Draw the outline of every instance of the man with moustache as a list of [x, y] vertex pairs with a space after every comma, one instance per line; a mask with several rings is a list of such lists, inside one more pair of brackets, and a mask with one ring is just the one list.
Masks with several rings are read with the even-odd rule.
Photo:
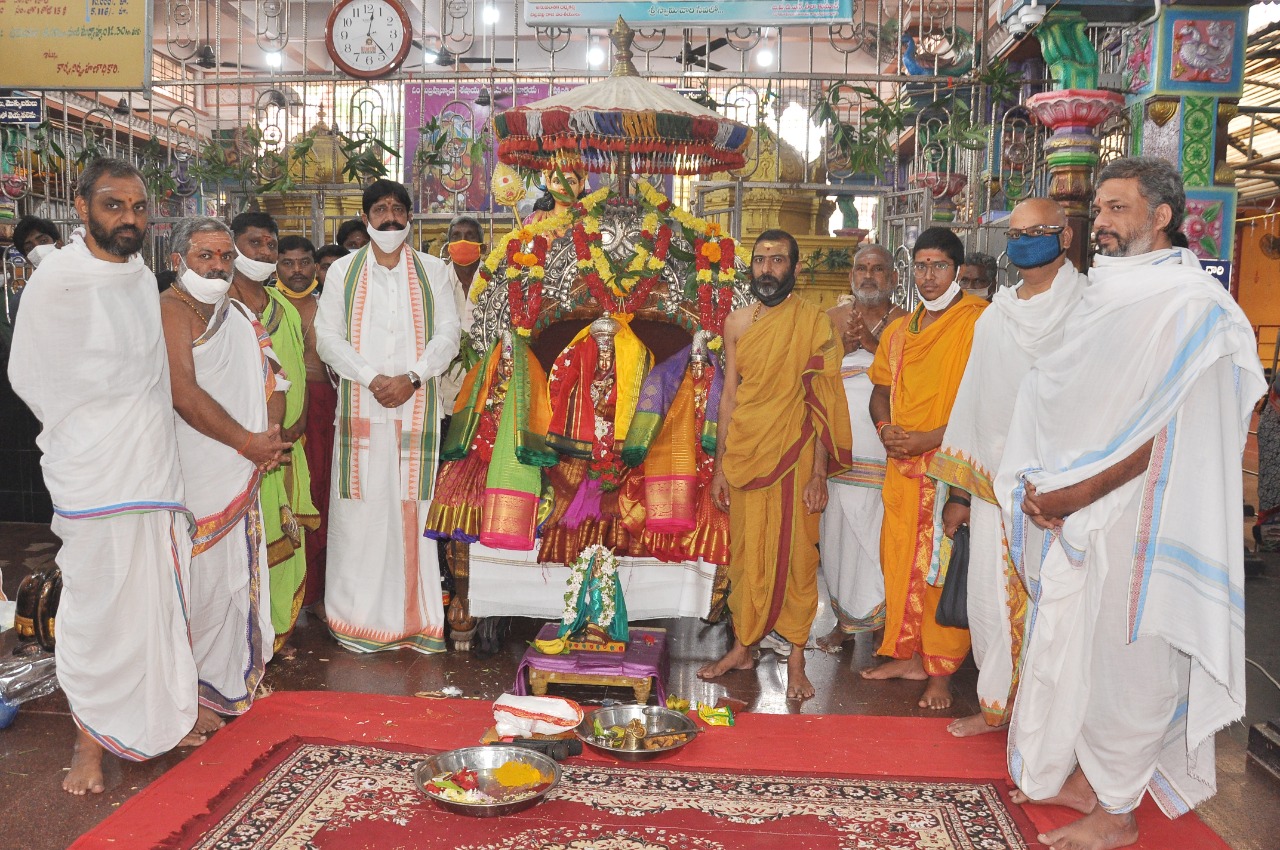
[[269, 340], [243, 305], [227, 297], [237, 256], [229, 228], [217, 219], [198, 217], [178, 221], [171, 234], [171, 265], [180, 275], [171, 288], [159, 295], [177, 423], [177, 441], [188, 506], [195, 523], [190, 592], [190, 632], [199, 678], [200, 715], [195, 729], [206, 733], [223, 725], [219, 715], [240, 715], [250, 708], [272, 650], [273, 630], [268, 606], [266, 553], [259, 495], [262, 474], [279, 466], [290, 446], [281, 440], [278, 419], [288, 381], [276, 374]]
[[51, 528], [63, 543], [56, 557], [63, 583], [57, 621], [56, 668], [76, 729], [72, 762], [62, 787], [74, 795], [103, 792], [103, 749], [130, 760], [149, 759], [174, 747], [202, 744], [205, 736], [192, 730], [197, 718], [197, 674], [188, 633], [184, 595], [189, 587], [191, 542], [154, 277], [138, 255], [148, 226], [148, 196], [139, 170], [121, 160], [97, 159], [80, 176], [74, 207], [88, 230], [45, 259], [27, 284], [22, 323], [15, 332], [9, 366], [11, 385], [44, 426], [38, 439], [43, 475], [55, 507]]
[[380, 178], [365, 189], [361, 200], [372, 243], [334, 263], [317, 315], [317, 335], [319, 355], [340, 377], [329, 523], [325, 605], [330, 631], [344, 647], [359, 652], [406, 648], [428, 653], [444, 651], [444, 617], [435, 542], [422, 536], [435, 478], [439, 437], [437, 379], [447, 368], [459, 349], [459, 323], [447, 267], [442, 261], [406, 246], [412, 203], [404, 185]]
[[712, 499], [730, 517], [729, 608], [732, 613], [734, 645], [721, 659], [698, 670], [698, 678], [712, 680], [732, 670], [754, 667], [752, 647], [773, 630], [789, 644], [787, 698], [805, 700], [816, 693], [805, 672], [804, 650], [818, 605], [817, 587], [819, 515], [827, 504], [827, 477], [851, 467], [850, 426], [839, 377], [842, 348], [827, 314], [810, 302], [792, 294], [800, 251], [794, 237], [782, 230], [767, 230], [758, 237], [752, 251], [751, 288], [759, 303], [733, 311], [724, 324], [725, 377], [719, 412]]
[[942, 711], [951, 705], [950, 678], [970, 649], [967, 630], [939, 626], [934, 615], [942, 589], [938, 580], [940, 547], [934, 547], [940, 492], [936, 482], [925, 474], [941, 442], [972, 343], [974, 323], [987, 305], [982, 299], [963, 293], [955, 277], [964, 260], [963, 243], [947, 228], [933, 227], [921, 233], [913, 247], [913, 272], [921, 303], [911, 315], [892, 321], [883, 333], [869, 374], [873, 387], [869, 409], [888, 459], [882, 492], [884, 507], [880, 552], [885, 581], [886, 610], [884, 639], [878, 653], [894, 660], [862, 672], [867, 679], [907, 679], [927, 682], [918, 706]]
[[1170, 818], [1186, 812], [1214, 794], [1214, 734], [1242, 716], [1245, 698], [1243, 549], [1240, 542], [1241, 456], [1254, 404], [1266, 388], [1250, 323], [1238, 306], [1188, 250], [1171, 246], [1184, 217], [1185, 195], [1180, 174], [1162, 158], [1136, 158], [1111, 161], [1099, 174], [1092, 207], [1098, 252], [1082, 299], [1066, 321], [1061, 346], [1037, 360], [1020, 389], [995, 485], [1009, 531], [1013, 559], [1025, 578], [1033, 607], [1008, 739], [1009, 771], [1021, 790], [1015, 800], [1066, 805], [1085, 816], [1038, 839], [1056, 850], [1106, 850], [1135, 843], [1139, 836], [1133, 812], [1147, 792]]
[[[297, 311], [302, 327], [303, 353], [306, 375], [305, 438], [302, 442], [310, 484], [309, 490], [316, 516], [315, 527], [307, 530], [305, 537], [306, 564], [302, 606], [324, 621], [323, 598], [329, 489], [337, 395], [328, 370], [317, 352], [315, 329], [321, 272], [315, 258], [325, 250], [316, 251], [305, 237], [290, 235], [279, 239], [276, 288]], [[338, 248], [338, 254], [330, 257], [329, 263], [348, 252]]]
[[931, 462], [928, 474], [971, 500], [971, 506], [949, 503], [943, 512], [943, 533], [950, 539], [960, 524], [969, 523], [970, 543], [967, 583], [967, 611], [974, 658], [980, 670], [977, 688], [981, 711], [947, 726], [952, 735], [963, 737], [998, 730], [1008, 723], [1026, 612], [1026, 591], [1010, 560], [1005, 529], [993, 484], [1021, 382], [1036, 360], [1061, 346], [1065, 320], [1081, 298], [1088, 281], [1065, 257], [1074, 235], [1062, 208], [1051, 199], [1035, 198], [1021, 201], [1008, 217], [1007, 255], [1022, 277], [1017, 287], [999, 289], [975, 326], [973, 346], [940, 449]]
[[855, 253], [851, 284], [851, 302], [828, 311], [845, 348], [841, 371], [853, 437], [852, 468], [831, 478], [830, 499], [821, 519], [821, 566], [837, 621], [831, 632], [817, 640], [818, 649], [835, 654], [850, 636], [882, 628], [884, 621], [884, 582], [878, 553], [884, 505], [881, 496], [886, 459], [868, 410], [872, 388], [868, 373], [885, 326], [906, 313], [890, 300], [898, 279], [890, 255], [882, 246], [868, 245]]
[[[302, 607], [307, 564], [306, 535], [318, 526], [318, 513], [312, 501], [309, 470], [302, 438], [308, 422], [307, 367], [306, 363], [307, 337], [296, 303], [282, 288], [268, 283], [278, 270], [278, 225], [269, 214], [248, 211], [233, 218], [231, 228], [237, 253], [230, 296], [249, 308], [267, 335], [288, 387], [283, 394], [283, 408], [273, 412], [272, 424], [281, 426], [281, 439], [292, 446], [280, 467], [264, 474], [260, 488], [270, 587], [270, 614], [275, 635], [274, 652], [292, 658], [292, 651], [284, 649]], [[287, 271], [293, 281], [312, 272], [311, 251], [301, 252], [296, 245]]]

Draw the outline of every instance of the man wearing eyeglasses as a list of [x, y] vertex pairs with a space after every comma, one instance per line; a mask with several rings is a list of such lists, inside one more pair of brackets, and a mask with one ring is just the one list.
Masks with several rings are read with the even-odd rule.
[[1021, 791], [1014, 799], [1074, 807], [1085, 816], [1038, 839], [1053, 848], [1117, 848], [1139, 840], [1133, 812], [1147, 792], [1170, 818], [1185, 812], [1214, 794], [1214, 733], [1242, 716], [1244, 703], [1243, 549], [1240, 538], [1241, 456], [1253, 405], [1266, 388], [1249, 319], [1192, 254], [1170, 244], [1184, 217], [1186, 201], [1180, 174], [1161, 158], [1113, 160], [1100, 173], [1093, 203], [1093, 235], [1099, 250], [1083, 297], [1064, 325], [1063, 343], [1037, 361], [1022, 383], [996, 481], [1015, 564], [1026, 580], [1032, 607], [1008, 743], [1010, 773]]
[[357, 653], [407, 648], [424, 653], [444, 652], [444, 615], [435, 541], [422, 536], [433, 490], [439, 443], [438, 376], [443, 374], [459, 350], [460, 325], [447, 266], [443, 261], [407, 246], [413, 206], [406, 187], [382, 178], [364, 189], [362, 204], [371, 242], [334, 263], [317, 311], [316, 331], [319, 356], [340, 376], [327, 543], [325, 606], [329, 629], [341, 645]]
[[955, 278], [964, 258], [964, 245], [947, 228], [933, 227], [920, 234], [913, 248], [913, 271], [920, 304], [911, 315], [891, 322], [884, 332], [870, 371], [873, 388], [869, 409], [888, 459], [883, 489], [884, 513], [880, 550], [885, 581], [886, 611], [884, 640], [877, 653], [894, 659], [861, 673], [867, 679], [907, 679], [927, 682], [919, 707], [940, 710], [951, 707], [950, 678], [969, 651], [968, 630], [939, 626], [934, 615], [942, 589], [931, 585], [938, 572], [934, 549], [937, 483], [924, 475], [942, 440], [973, 340], [973, 327], [987, 302], [963, 292]]
[[957, 276], [958, 281], [964, 291], [990, 302], [992, 298], [997, 272], [997, 264], [995, 258], [985, 253], [974, 252], [967, 255], [961, 267]]
[[959, 525], [968, 522], [970, 539], [967, 585], [967, 611], [974, 656], [980, 671], [978, 681], [979, 713], [952, 722], [947, 728], [954, 736], [963, 737], [997, 730], [1007, 724], [1027, 601], [1021, 580], [1011, 568], [1001, 512], [992, 482], [998, 470], [1020, 383], [1037, 359], [1061, 346], [1066, 318], [1082, 297], [1088, 279], [1066, 259], [1074, 235], [1062, 208], [1050, 199], [1028, 199], [1016, 205], [1008, 220], [1007, 255], [1022, 277], [1017, 287], [1000, 289], [975, 326], [973, 346], [940, 449], [930, 465], [929, 474], [973, 504], [947, 503], [943, 513], [943, 534], [950, 539]]

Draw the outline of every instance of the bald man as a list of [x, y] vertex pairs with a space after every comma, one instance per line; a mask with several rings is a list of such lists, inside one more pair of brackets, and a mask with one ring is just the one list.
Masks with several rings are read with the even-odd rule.
[[1021, 282], [1016, 287], [999, 289], [975, 326], [973, 346], [941, 448], [930, 464], [929, 475], [952, 489], [943, 516], [943, 533], [950, 538], [961, 524], [968, 523], [971, 536], [967, 603], [973, 653], [980, 670], [978, 685], [980, 713], [953, 721], [947, 729], [958, 738], [994, 731], [1008, 723], [1027, 600], [1026, 591], [1008, 556], [1007, 538], [992, 482], [999, 468], [1020, 382], [1040, 357], [1060, 347], [1065, 320], [1082, 296], [1087, 280], [1065, 257], [1074, 235], [1060, 206], [1050, 199], [1034, 198], [1018, 203], [1008, 220], [1008, 257], [1020, 271]]

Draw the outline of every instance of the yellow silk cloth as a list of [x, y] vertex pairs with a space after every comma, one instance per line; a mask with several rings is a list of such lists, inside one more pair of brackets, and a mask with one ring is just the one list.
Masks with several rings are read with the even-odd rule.
[[722, 467], [730, 486], [730, 524], [729, 605], [738, 639], [749, 646], [774, 629], [791, 643], [805, 644], [817, 609], [819, 514], [809, 514], [802, 501], [803, 490], [813, 473], [816, 443], [820, 440], [828, 453], [827, 476], [851, 467], [851, 431], [840, 373], [843, 349], [825, 312], [810, 302], [795, 295], [770, 310], [744, 332], [736, 343], [735, 358], [740, 380], [727, 435]]
[[693, 530], [697, 509], [697, 453], [698, 437], [694, 404], [693, 379], [687, 375], [680, 385], [658, 438], [653, 442], [645, 463], [645, 483], [646, 529], [656, 533], [683, 533]]
[[[909, 459], [888, 459], [883, 491], [884, 509], [880, 553], [885, 580], [886, 616], [884, 640], [877, 653], [905, 660], [919, 653], [930, 676], [954, 673], [970, 648], [969, 631], [937, 625], [935, 614], [942, 588], [929, 585], [926, 580], [933, 557], [936, 481], [925, 475], [935, 450]], [[873, 384], [890, 387], [891, 422], [909, 431], [931, 431], [947, 424], [972, 345], [974, 324], [987, 304], [983, 300], [968, 294], [922, 331], [918, 328], [925, 314], [923, 306], [890, 324], [883, 335], [869, 375]]]

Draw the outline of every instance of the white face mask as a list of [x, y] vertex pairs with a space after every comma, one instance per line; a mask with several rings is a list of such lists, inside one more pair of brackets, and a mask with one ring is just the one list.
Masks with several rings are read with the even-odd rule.
[[212, 305], [217, 305], [225, 298], [230, 287], [230, 280], [224, 280], [203, 277], [182, 262], [183, 269], [180, 279], [183, 287], [192, 297], [201, 302]]
[[393, 253], [399, 250], [409, 235], [409, 227], [398, 230], [379, 230], [371, 228], [368, 231], [370, 238], [383, 253]]
[[251, 259], [244, 255], [237, 253], [235, 260], [235, 269], [249, 279], [256, 282], [263, 282], [276, 272], [276, 265], [272, 263], [267, 263]]
[[51, 243], [34, 246], [27, 255], [27, 258], [33, 268], [39, 266], [42, 261], [57, 250], [57, 246]]
[[923, 304], [929, 312], [937, 312], [947, 307], [962, 291], [959, 283], [953, 280], [946, 291], [938, 298], [932, 301], [925, 299], [917, 285], [917, 293], [920, 297]]

